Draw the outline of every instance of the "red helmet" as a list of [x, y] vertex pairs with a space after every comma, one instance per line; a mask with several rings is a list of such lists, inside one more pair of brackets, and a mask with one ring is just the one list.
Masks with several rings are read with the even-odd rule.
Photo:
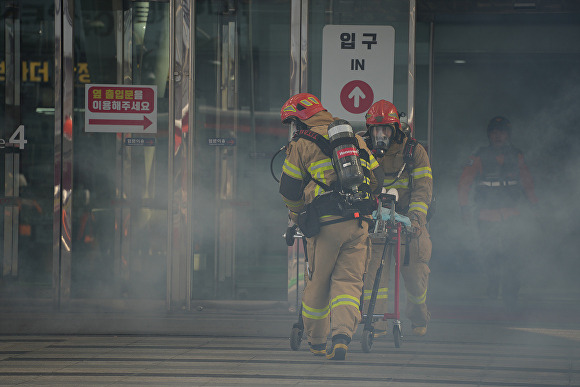
[[392, 103], [385, 100], [380, 100], [373, 104], [368, 111], [366, 115], [366, 122], [367, 126], [376, 125], [381, 125], [396, 124], [394, 129], [400, 129], [400, 121], [398, 113], [396, 107]]
[[318, 112], [325, 110], [320, 101], [317, 97], [309, 93], [300, 93], [291, 97], [283, 106], [281, 110], [281, 119], [283, 123], [288, 123], [292, 117], [295, 117], [302, 121], [303, 121], [311, 117]]

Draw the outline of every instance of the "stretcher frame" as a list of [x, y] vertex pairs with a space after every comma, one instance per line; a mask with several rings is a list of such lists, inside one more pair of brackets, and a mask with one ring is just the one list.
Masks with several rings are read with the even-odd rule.
[[[377, 270], [374, 281], [368, 308], [366, 314], [363, 313], [364, 307], [364, 290], [361, 296], [360, 308], [361, 312], [361, 322], [364, 326], [361, 342], [362, 348], [364, 352], [370, 352], [375, 337], [373, 324], [378, 318], [384, 321], [393, 320], [393, 337], [396, 349], [401, 347], [403, 337], [400, 316], [400, 258], [401, 244], [402, 226], [400, 222], [395, 221], [395, 203], [393, 199], [391, 202], [391, 219], [387, 220], [377, 220], [374, 231], [371, 235], [371, 238], [385, 238], [380, 264]], [[376, 304], [379, 286], [388, 251], [390, 246], [395, 246], [395, 277], [394, 312], [390, 313], [375, 314], [374, 311]]]

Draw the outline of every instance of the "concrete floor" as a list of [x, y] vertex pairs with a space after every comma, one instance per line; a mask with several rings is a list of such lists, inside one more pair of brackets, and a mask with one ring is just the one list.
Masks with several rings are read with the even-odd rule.
[[195, 301], [191, 311], [166, 313], [163, 301], [137, 300], [101, 300], [95, 304], [83, 299], [66, 310], [54, 311], [50, 303], [20, 299], [2, 300], [0, 304], [0, 385], [36, 386], [97, 385], [169, 386], [173, 385], [202, 386], [310, 385], [353, 386], [514, 386], [524, 387], [580, 386], [580, 293], [578, 284], [553, 281], [548, 284], [529, 281], [520, 293], [520, 307], [516, 310], [507, 310], [500, 300], [488, 300], [484, 297], [485, 283], [476, 274], [446, 271], [438, 269], [431, 283], [428, 302], [432, 316], [427, 335], [421, 338], [411, 336], [409, 322], [403, 318], [403, 346], [396, 349], [391, 335], [376, 340], [370, 353], [362, 352], [360, 340], [361, 326], [350, 346], [347, 361], [333, 362], [310, 354], [305, 342], [297, 352], [290, 349], [289, 338], [292, 325], [298, 319], [285, 302], [217, 301]]
[[[299, 351], [291, 351], [287, 337], [192, 336], [98, 335], [87, 336], [33, 335], [0, 336], [0, 385], [34, 386], [39, 385], [65, 386], [108, 385], [161, 386], [184, 385], [192, 386], [319, 385], [370, 386], [527, 386], [531, 387], [580, 385], [580, 332], [579, 328], [518, 324], [436, 321], [431, 324], [428, 334], [424, 338], [405, 337], [401, 348], [395, 348], [391, 336], [376, 339], [370, 353], [362, 352], [359, 340], [352, 340], [346, 362], [334, 362], [309, 354], [307, 343], [302, 343]], [[270, 322], [280, 329], [288, 327], [284, 321]], [[404, 325], [403, 332], [410, 329]]]

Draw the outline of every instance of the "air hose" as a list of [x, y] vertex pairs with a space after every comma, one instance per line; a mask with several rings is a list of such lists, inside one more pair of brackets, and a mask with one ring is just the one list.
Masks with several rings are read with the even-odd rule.
[[272, 176], [277, 183], [279, 183], [280, 182], [278, 178], [276, 176], [273, 169], [273, 164], [276, 157], [280, 152], [287, 149], [286, 145], [282, 147], [272, 156], [270, 163], [270, 169]]

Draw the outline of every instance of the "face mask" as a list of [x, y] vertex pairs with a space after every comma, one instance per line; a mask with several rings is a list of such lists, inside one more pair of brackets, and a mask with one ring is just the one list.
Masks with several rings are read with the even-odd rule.
[[390, 138], [392, 134], [392, 128], [387, 125], [382, 125], [376, 126], [371, 127], [371, 133], [372, 145], [373, 149], [377, 154], [382, 156], [387, 150], [390, 144]]

